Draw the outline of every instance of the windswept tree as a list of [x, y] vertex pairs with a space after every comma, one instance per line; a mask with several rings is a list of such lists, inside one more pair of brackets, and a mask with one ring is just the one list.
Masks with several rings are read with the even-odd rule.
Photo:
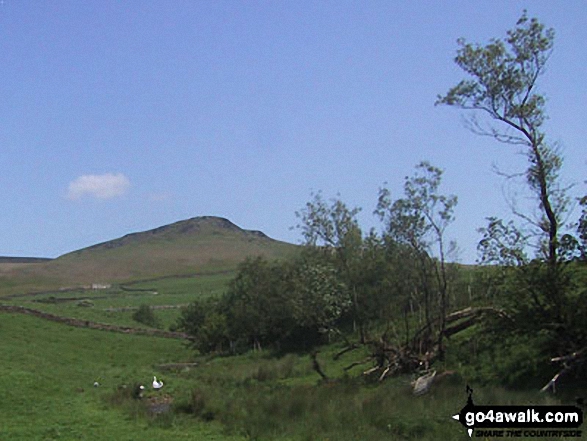
[[[517, 216], [522, 217], [539, 233], [542, 255], [550, 267], [554, 268], [558, 260], [561, 224], [564, 220], [569, 202], [559, 178], [563, 160], [557, 149], [547, 138], [543, 127], [547, 116], [545, 112], [545, 97], [538, 91], [538, 81], [544, 72], [553, 47], [554, 29], [548, 29], [535, 18], [529, 19], [524, 12], [513, 30], [509, 30], [505, 39], [493, 39], [485, 46], [469, 43], [462, 39], [457, 40], [459, 47], [455, 61], [469, 76], [450, 89], [446, 95], [438, 97], [437, 104], [449, 105], [469, 111], [469, 129], [481, 135], [490, 136], [500, 142], [521, 148], [527, 158], [528, 164], [525, 174], [526, 183], [537, 201], [540, 215], [532, 216], [517, 210]], [[482, 120], [476, 117], [484, 114]]]
[[491, 137], [524, 153], [527, 159], [527, 167], [519, 176], [524, 176], [526, 187], [535, 200], [535, 208], [524, 211], [512, 207], [518, 222], [506, 222], [495, 217], [489, 218], [489, 225], [479, 231], [484, 235], [479, 245], [482, 263], [498, 264], [509, 277], [502, 279], [508, 285], [503, 298], [515, 319], [515, 330], [534, 336], [546, 336], [546, 351], [560, 355], [566, 352], [587, 353], [585, 334], [578, 298], [584, 297], [584, 290], [578, 289], [575, 279], [569, 272], [568, 262], [581, 252], [581, 238], [585, 231], [584, 215], [578, 223], [578, 239], [565, 232], [565, 223], [569, 213], [570, 198], [560, 176], [563, 159], [556, 146], [547, 137], [544, 126], [547, 116], [545, 108], [546, 98], [540, 93], [538, 85], [553, 49], [554, 31], [524, 13], [504, 39], [491, 39], [487, 45], [471, 44], [460, 38], [455, 62], [469, 76], [438, 98], [437, 104], [453, 106], [468, 111], [468, 127], [475, 133]]

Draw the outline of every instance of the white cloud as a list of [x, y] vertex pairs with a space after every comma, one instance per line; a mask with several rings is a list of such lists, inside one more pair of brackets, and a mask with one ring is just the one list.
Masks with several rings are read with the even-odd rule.
[[73, 181], [69, 183], [67, 198], [71, 200], [77, 200], [86, 195], [100, 199], [109, 199], [124, 195], [128, 190], [130, 186], [130, 182], [128, 178], [121, 173], [114, 174], [109, 173], [100, 175], [83, 175], [77, 178]]

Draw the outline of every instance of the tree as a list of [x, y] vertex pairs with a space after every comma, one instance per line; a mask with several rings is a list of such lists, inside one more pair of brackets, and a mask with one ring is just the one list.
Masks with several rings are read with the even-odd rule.
[[321, 332], [327, 332], [333, 329], [336, 321], [351, 307], [346, 288], [339, 277], [334, 266], [308, 256], [302, 256], [294, 265], [292, 273], [292, 290], [288, 298], [288, 303], [297, 325], [304, 328], [315, 329]]
[[545, 240], [543, 255], [551, 268], [555, 267], [558, 259], [559, 241], [559, 229], [568, 205], [568, 199], [559, 182], [559, 174], [562, 164], [562, 158], [554, 147], [548, 143], [542, 126], [546, 118], [544, 96], [537, 92], [537, 81], [544, 72], [553, 47], [554, 31], [546, 28], [535, 18], [529, 19], [524, 11], [513, 30], [508, 30], [506, 40], [493, 39], [485, 46], [469, 44], [463, 39], [458, 40], [459, 47], [455, 61], [473, 79], [462, 80], [445, 95], [438, 97], [437, 104], [443, 104], [483, 113], [495, 124], [477, 121], [475, 114], [469, 119], [470, 127], [475, 133], [492, 137], [503, 143], [523, 147], [528, 161], [528, 167], [525, 172], [526, 181], [532, 193], [536, 196], [541, 215], [536, 219], [519, 212], [516, 213], [536, 228]]
[[[452, 106], [469, 111], [468, 127], [475, 133], [492, 137], [499, 142], [521, 148], [527, 159], [527, 169], [519, 176], [524, 176], [526, 185], [535, 200], [538, 215], [529, 215], [512, 207], [515, 216], [523, 221], [523, 225], [491, 217], [487, 227], [480, 230], [483, 236], [479, 246], [482, 263], [499, 264], [506, 276], [499, 281], [507, 294], [503, 300], [509, 306], [515, 325], [515, 331], [534, 337], [545, 336], [545, 350], [559, 354], [566, 352], [586, 353], [585, 346], [584, 317], [580, 316], [577, 299], [585, 296], [570, 271], [569, 262], [581, 252], [581, 239], [585, 230], [584, 215], [577, 225], [578, 240], [570, 234], [564, 234], [564, 225], [569, 209], [569, 198], [560, 176], [563, 159], [556, 146], [549, 141], [544, 130], [544, 123], [546, 119], [545, 98], [538, 90], [538, 81], [545, 71], [554, 44], [554, 29], [548, 29], [535, 18], [528, 18], [525, 11], [514, 28], [508, 31], [505, 39], [493, 39], [486, 45], [471, 44], [460, 38], [455, 62], [470, 76], [438, 98], [436, 104]], [[528, 253], [532, 244], [537, 251], [532, 255]], [[484, 115], [482, 120], [477, 120], [476, 115]]]
[[[498, 242], [512, 235], [527, 239], [535, 234], [539, 237], [537, 257], [547, 263], [546, 274], [539, 277], [549, 282], [535, 286], [542, 292], [531, 292], [534, 298], [544, 297], [539, 310], [542, 315], [547, 311], [552, 321], [560, 324], [563, 320], [565, 282], [569, 279], [562, 273], [563, 267], [558, 263], [567, 254], [565, 250], [572, 241], [561, 241], [560, 229], [568, 208], [569, 199], [560, 183], [559, 173], [562, 165], [562, 158], [555, 147], [550, 145], [543, 130], [543, 125], [546, 118], [544, 96], [537, 92], [537, 81], [544, 72], [553, 46], [554, 30], [548, 29], [535, 18], [529, 19], [524, 11], [513, 30], [508, 30], [506, 40], [493, 39], [485, 46], [473, 45], [460, 38], [455, 62], [473, 79], [463, 80], [438, 99], [437, 104], [444, 104], [485, 114], [494, 124], [480, 123], [474, 116], [470, 119], [472, 131], [484, 135], [488, 135], [503, 143], [523, 147], [528, 161], [525, 177], [528, 187], [537, 200], [540, 215], [532, 217], [515, 210], [515, 214], [528, 222], [531, 231], [526, 232], [512, 223], [507, 224], [508, 234], [503, 234], [505, 225], [499, 220], [491, 217], [489, 227], [482, 230], [484, 237], [480, 245], [481, 251], [493, 253], [498, 248], [512, 251], [511, 244]], [[508, 258], [504, 257], [501, 263], [506, 265], [511, 257], [511, 252]], [[515, 253], [521, 257], [520, 249]]]
[[356, 218], [360, 208], [350, 208], [339, 199], [333, 199], [330, 204], [325, 201], [320, 193], [315, 193], [312, 200], [306, 204], [305, 208], [295, 214], [301, 220], [297, 227], [301, 230], [306, 245], [321, 253], [324, 258], [333, 262], [338, 270], [344, 284], [347, 288], [352, 306], [353, 326], [358, 329], [361, 342], [365, 341], [365, 325], [363, 319], [363, 314], [360, 308], [360, 294], [358, 284], [359, 277], [358, 262], [360, 262], [363, 241], [361, 229]]
[[454, 212], [457, 202], [457, 197], [453, 195], [446, 196], [439, 193], [439, 188], [443, 171], [424, 161], [416, 165], [416, 173], [411, 177], [405, 177], [404, 192], [405, 197], [392, 201], [390, 191], [385, 188], [380, 189], [378, 204], [375, 213], [379, 215], [386, 228], [385, 234], [395, 243], [410, 247], [419, 265], [421, 289], [424, 295], [424, 307], [427, 327], [432, 328], [432, 302], [435, 297], [439, 303], [440, 328], [438, 334], [438, 344], [441, 357], [443, 353], [443, 337], [446, 325], [445, 318], [449, 310], [448, 281], [446, 262], [447, 246], [445, 235], [446, 229], [454, 219]]
[[276, 262], [270, 262], [263, 257], [248, 258], [239, 265], [237, 274], [230, 284], [228, 290], [223, 299], [225, 305], [229, 332], [232, 341], [236, 342], [241, 341], [251, 345], [255, 349], [262, 350], [262, 344], [271, 344], [285, 338], [295, 325], [287, 303], [288, 285], [287, 265]]
[[202, 353], [221, 352], [230, 344], [226, 315], [223, 306], [219, 300], [215, 298], [205, 298], [203, 299], [198, 299], [182, 309], [180, 316], [175, 325], [175, 329], [181, 330], [193, 337], [193, 341], [192, 346]]

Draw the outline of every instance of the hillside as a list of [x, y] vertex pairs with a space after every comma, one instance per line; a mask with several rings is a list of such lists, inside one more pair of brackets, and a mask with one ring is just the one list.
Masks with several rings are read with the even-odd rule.
[[14, 257], [0, 256], [0, 265], [5, 264], [23, 264], [44, 263], [53, 259], [48, 258], [26, 257]]
[[206, 216], [189, 219], [143, 232], [129, 234], [117, 239], [98, 244], [60, 256], [56, 259], [23, 267], [16, 267], [13, 271], [0, 275], [0, 290], [4, 293], [39, 289], [86, 285], [97, 283], [105, 284], [149, 278], [217, 271], [232, 270], [248, 256], [262, 255], [271, 258], [281, 258], [294, 252], [297, 246], [272, 239], [261, 232], [242, 229], [225, 218]]

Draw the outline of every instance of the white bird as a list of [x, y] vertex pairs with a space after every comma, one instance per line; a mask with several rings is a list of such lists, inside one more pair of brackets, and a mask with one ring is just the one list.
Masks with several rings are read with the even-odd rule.
[[99, 385], [99, 384], [96, 380], [93, 385], [95, 386], [93, 387], [98, 387]]
[[163, 381], [159, 381], [159, 383], [154, 375], [154, 379], [152, 384], [154, 389], [159, 389], [163, 387]]

